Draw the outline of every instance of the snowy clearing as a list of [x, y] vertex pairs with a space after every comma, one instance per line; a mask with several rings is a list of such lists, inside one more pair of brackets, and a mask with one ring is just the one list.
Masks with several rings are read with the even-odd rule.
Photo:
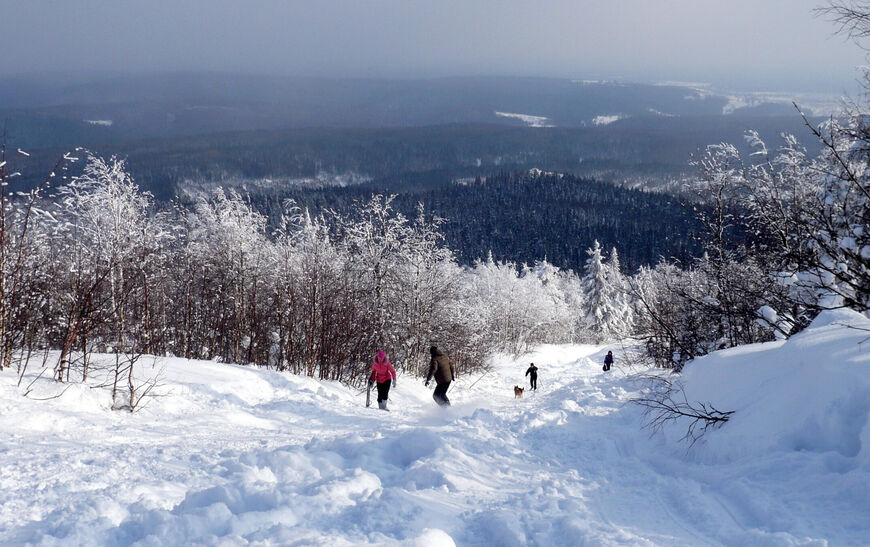
[[626, 117], [619, 114], [615, 115], [601, 115], [594, 117], [591, 121], [592, 126], [603, 126], [608, 125]]
[[[446, 411], [436, 407], [419, 379], [400, 375], [389, 413], [364, 407], [364, 394], [343, 385], [252, 368], [170, 358], [144, 363], [142, 374], [161, 375], [160, 397], [135, 414], [109, 410], [106, 389], [38, 380], [29, 399], [21, 396], [36, 371], [18, 388], [14, 370], [0, 374], [0, 447], [5, 463], [0, 472], [0, 544], [125, 545], [129, 544], [474, 545], [755, 545], [864, 544], [870, 535], [870, 340], [870, 321], [855, 312], [826, 312], [806, 331], [788, 341], [736, 348], [707, 356], [689, 365], [683, 378], [690, 400], [712, 401], [717, 407], [736, 411], [726, 427], [711, 431], [691, 448], [677, 440], [686, 429], [681, 423], [652, 438], [643, 428], [639, 407], [624, 404], [641, 387], [640, 370], [629, 370], [621, 360], [621, 346], [612, 346], [618, 362], [608, 374], [600, 370], [606, 347], [544, 346], [518, 360], [500, 358], [489, 374], [461, 377], [449, 394], [455, 405]], [[539, 389], [517, 400], [513, 393], [530, 361], [540, 366]], [[60, 398], [33, 400], [63, 392]]]
[[551, 120], [548, 117], [514, 113], [495, 111], [494, 115], [501, 117], [517, 119], [525, 123], [531, 127], [556, 127], [548, 122]]

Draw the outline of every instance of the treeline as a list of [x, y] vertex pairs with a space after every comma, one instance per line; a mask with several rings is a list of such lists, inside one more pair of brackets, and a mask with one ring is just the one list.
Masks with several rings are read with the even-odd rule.
[[[356, 204], [348, 213], [312, 214], [287, 201], [279, 226], [274, 228], [239, 194], [217, 190], [188, 206], [159, 207], [151, 195], [140, 191], [121, 160], [87, 156], [83, 173], [66, 184], [9, 198], [6, 167], [0, 164], [5, 204], [0, 222], [0, 339], [3, 367], [15, 367], [22, 377], [32, 363], [43, 363], [57, 381], [78, 381], [107, 371], [94, 369], [93, 353], [112, 353], [115, 367], [108, 372], [115, 407], [135, 409], [152, 384], [135, 373], [141, 355], [167, 355], [264, 366], [353, 384], [361, 381], [375, 352], [384, 348], [399, 369], [420, 374], [431, 343], [445, 348], [463, 374], [486, 366], [486, 357], [496, 351], [519, 352], [533, 344], [585, 339], [594, 328], [587, 325], [580, 276], [542, 261], [530, 267], [490, 259], [462, 267], [439, 233], [444, 222], [421, 206], [410, 219], [394, 208], [394, 197], [373, 196]], [[80, 159], [68, 156], [54, 173], [59, 180], [66, 164]]]

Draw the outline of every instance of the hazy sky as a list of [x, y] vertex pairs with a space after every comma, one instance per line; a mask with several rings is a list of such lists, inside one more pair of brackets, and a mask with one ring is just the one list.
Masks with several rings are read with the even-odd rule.
[[557, 0], [496, 1], [492, 0], [384, 1], [226, 1], [222, 0], [72, 1], [0, 0], [0, 73], [75, 71], [130, 71], [195, 70], [325, 76], [424, 77], [454, 75], [536, 75], [578, 78], [617, 78], [639, 81], [677, 80], [712, 81], [721, 86], [742, 89], [838, 90], [848, 86], [858, 77], [854, 67], [865, 63], [864, 51], [834, 33], [834, 26], [810, 12], [823, 0]]

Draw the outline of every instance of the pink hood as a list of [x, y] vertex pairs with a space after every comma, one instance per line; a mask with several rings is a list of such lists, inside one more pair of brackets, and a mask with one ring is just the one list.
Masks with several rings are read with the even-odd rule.
[[371, 378], [377, 382], [386, 382], [391, 379], [396, 380], [396, 373], [391, 363], [387, 360], [385, 351], [380, 350], [372, 364], [372, 371]]

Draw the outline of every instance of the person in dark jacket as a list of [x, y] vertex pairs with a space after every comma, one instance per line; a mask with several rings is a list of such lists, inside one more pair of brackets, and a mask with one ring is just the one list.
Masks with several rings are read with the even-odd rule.
[[537, 367], [532, 362], [524, 375], [529, 376], [530, 384], [530, 390], [536, 390], [537, 386]]
[[428, 371], [424, 385], [428, 386], [434, 375], [436, 386], [433, 395], [433, 399], [441, 406], [450, 406], [450, 402], [446, 394], [451, 382], [455, 379], [455, 369], [453, 364], [444, 353], [435, 346], [431, 346], [430, 351], [431, 357]]
[[608, 351], [608, 352], [604, 360], [604, 365], [603, 370], [605, 371], [609, 371], [612, 365], [614, 359], [613, 356], [612, 351]]

